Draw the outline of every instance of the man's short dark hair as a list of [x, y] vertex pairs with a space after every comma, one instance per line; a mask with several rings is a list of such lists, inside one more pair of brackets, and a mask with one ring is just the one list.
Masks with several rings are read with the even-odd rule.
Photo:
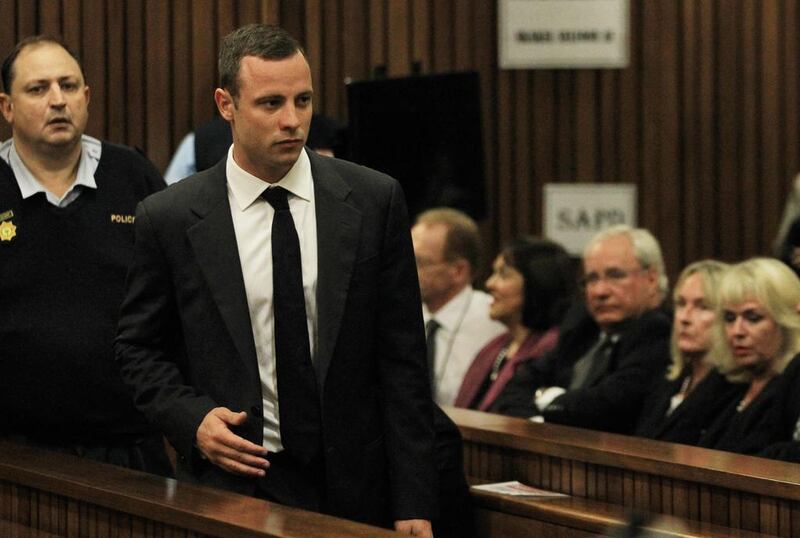
[[501, 255], [506, 263], [521, 273], [524, 281], [524, 301], [522, 315], [522, 325], [536, 331], [543, 331], [559, 324], [576, 294], [577, 286], [575, 264], [565, 249], [557, 243], [546, 239], [523, 236], [514, 240], [502, 250]]
[[302, 47], [290, 34], [278, 26], [257, 23], [244, 26], [228, 34], [223, 40], [219, 52], [218, 67], [220, 79], [220, 86], [228, 91], [234, 99], [238, 97], [238, 76], [241, 59], [246, 56], [254, 56], [267, 60], [281, 60], [291, 57], [298, 52], [304, 54]]
[[14, 48], [4, 60], [0, 69], [0, 76], [2, 79], [3, 91], [10, 94], [14, 76], [14, 63], [21, 52], [27, 47], [40, 44], [47, 43], [58, 45], [68, 52], [77, 62], [82, 75], [85, 78], [80, 60], [77, 54], [59, 37], [50, 35], [41, 34], [27, 37], [17, 43]]

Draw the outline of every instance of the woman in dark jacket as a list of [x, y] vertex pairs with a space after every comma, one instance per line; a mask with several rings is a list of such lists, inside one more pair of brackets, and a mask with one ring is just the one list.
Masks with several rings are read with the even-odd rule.
[[720, 415], [699, 441], [701, 446], [748, 454], [759, 454], [772, 444], [791, 441], [798, 410], [792, 406], [800, 372], [795, 356], [800, 352], [800, 314], [795, 310], [800, 301], [800, 280], [787, 266], [775, 259], [755, 258], [735, 265], [726, 272], [720, 284], [720, 318], [717, 325], [729, 351], [728, 379], [747, 383], [745, 389]]
[[740, 394], [744, 386], [730, 383], [717, 369], [721, 356], [725, 353], [724, 346], [715, 343], [713, 335], [715, 325], [719, 282], [728, 265], [714, 260], [703, 260], [692, 264], [685, 268], [678, 279], [673, 296], [674, 304], [674, 319], [671, 346], [672, 363], [666, 377], [658, 380], [645, 401], [634, 435], [677, 443], [696, 444], [703, 433], [729, 403]]
[[490, 412], [496, 399], [521, 364], [540, 357], [556, 346], [558, 335], [558, 326], [573, 298], [577, 286], [573, 262], [563, 247], [549, 240], [521, 237], [512, 242], [498, 255], [493, 264], [493, 272], [485, 284], [492, 297], [490, 316], [504, 324], [509, 330], [488, 343], [476, 356], [466, 373], [454, 405]]

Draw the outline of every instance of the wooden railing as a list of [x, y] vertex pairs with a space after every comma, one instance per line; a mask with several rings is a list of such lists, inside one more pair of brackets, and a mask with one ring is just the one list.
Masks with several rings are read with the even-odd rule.
[[[567, 499], [543, 501], [522, 500], [475, 492], [479, 536], [528, 536], [537, 532], [542, 535], [597, 536], [625, 520], [631, 512], [656, 515], [671, 528], [681, 528], [667, 536], [800, 536], [800, 465], [612, 434], [546, 424], [458, 409], [447, 409], [463, 434], [466, 474], [477, 482], [513, 480], [570, 495]], [[223, 491], [184, 483], [28, 447], [0, 442], [0, 537], [43, 538], [83, 536], [147, 537], [154, 536], [264, 538], [398, 536], [390, 531], [278, 505]]]
[[0, 442], [0, 535], [4, 538], [101, 537], [137, 538], [175, 536], [186, 538], [296, 538], [318, 536], [341, 538], [399, 536], [394, 532], [328, 516], [290, 508], [220, 490], [198, 486], [29, 447]]
[[[464, 439], [465, 472], [471, 479], [485, 482], [513, 480], [624, 510], [672, 516], [682, 520], [777, 536], [800, 536], [800, 465], [688, 446], [548, 424], [537, 424], [521, 419], [451, 408], [446, 410], [460, 428]], [[478, 498], [479, 507], [487, 503]]]

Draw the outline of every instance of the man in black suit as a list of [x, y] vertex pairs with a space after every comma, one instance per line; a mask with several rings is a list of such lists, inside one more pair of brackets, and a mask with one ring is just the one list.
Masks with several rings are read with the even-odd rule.
[[139, 408], [162, 429], [178, 453], [178, 477], [254, 495], [274, 501], [375, 524], [390, 525], [407, 534], [430, 537], [435, 493], [432, 408], [426, 365], [418, 283], [403, 194], [397, 182], [381, 173], [303, 149], [312, 115], [313, 90], [309, 66], [300, 45], [280, 28], [259, 24], [242, 27], [226, 37], [220, 50], [220, 86], [214, 94], [218, 109], [231, 126], [234, 141], [226, 160], [144, 201], [137, 209], [135, 250], [116, 344], [117, 358]]
[[660, 245], [646, 229], [617, 226], [598, 233], [587, 245], [583, 257], [585, 304], [576, 305], [563, 322], [557, 347], [538, 361], [531, 361], [520, 369], [498, 399], [497, 412], [514, 416], [531, 417], [535, 420], [621, 433], [632, 433], [643, 400], [653, 380], [664, 372], [669, 360], [669, 340], [672, 319], [662, 306], [668, 288]]

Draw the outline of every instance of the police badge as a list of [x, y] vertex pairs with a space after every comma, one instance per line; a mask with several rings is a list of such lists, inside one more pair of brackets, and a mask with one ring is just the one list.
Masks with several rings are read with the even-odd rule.
[[10, 220], [6, 221], [0, 222], [0, 241], [11, 241], [16, 235], [16, 226]]

